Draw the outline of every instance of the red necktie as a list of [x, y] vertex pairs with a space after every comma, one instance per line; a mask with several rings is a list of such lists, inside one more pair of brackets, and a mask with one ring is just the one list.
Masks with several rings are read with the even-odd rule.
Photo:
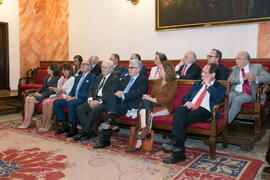
[[185, 64], [184, 67], [182, 71], [181, 72], [181, 76], [184, 76], [186, 71], [187, 66]]
[[[242, 91], [243, 93], [247, 93], [247, 94], [251, 95], [251, 90], [248, 80], [245, 80], [242, 85]], [[244, 69], [243, 68], [241, 69], [242, 73], [242, 76], [244, 79], [246, 75]]]
[[205, 87], [203, 91], [198, 98], [195, 103], [193, 108], [191, 109], [194, 110], [198, 109], [198, 108], [202, 102], [202, 101], [206, 94], [207, 90], [207, 86], [205, 84]]

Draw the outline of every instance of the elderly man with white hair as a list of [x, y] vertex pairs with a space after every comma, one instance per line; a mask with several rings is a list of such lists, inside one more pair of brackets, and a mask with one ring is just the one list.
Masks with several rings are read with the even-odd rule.
[[101, 73], [101, 68], [99, 64], [98, 65], [99, 61], [99, 57], [97, 56], [90, 56], [89, 61], [90, 65], [91, 63], [92, 70], [91, 68], [91, 73], [96, 74], [94, 75], [99, 76]]

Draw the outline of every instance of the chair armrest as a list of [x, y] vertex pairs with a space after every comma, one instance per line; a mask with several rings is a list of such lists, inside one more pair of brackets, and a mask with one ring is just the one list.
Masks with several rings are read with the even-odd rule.
[[217, 119], [218, 110], [223, 106], [225, 105], [225, 101], [224, 101], [220, 103], [215, 105], [214, 106], [212, 110], [212, 119], [211, 124], [212, 122], [216, 123]]
[[256, 90], [256, 101], [260, 101], [261, 100], [261, 96], [263, 92], [263, 89], [266, 84], [264, 83], [260, 83]]
[[19, 79], [18, 86], [20, 87], [23, 83], [23, 82], [27, 80], [31, 80], [35, 82], [35, 78], [37, 77], [33, 76], [25, 76], [27, 77], [23, 77]]

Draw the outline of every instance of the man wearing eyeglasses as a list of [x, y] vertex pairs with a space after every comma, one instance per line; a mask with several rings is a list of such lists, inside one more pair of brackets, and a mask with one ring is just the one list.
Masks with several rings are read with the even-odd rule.
[[186, 160], [185, 155], [185, 147], [186, 127], [193, 123], [202, 122], [207, 122], [211, 118], [213, 106], [223, 101], [225, 96], [226, 88], [225, 86], [216, 81], [216, 77], [218, 77], [219, 73], [219, 68], [215, 63], [204, 65], [201, 75], [203, 80], [195, 82], [187, 94], [182, 98], [182, 102], [183, 106], [177, 107], [175, 111], [174, 116], [172, 127], [172, 137], [169, 142], [163, 144], [163, 148], [169, 151], [172, 151], [173, 153], [169, 158], [164, 160], [163, 162], [169, 164], [177, 163]]
[[232, 72], [228, 80], [230, 82], [231, 88], [229, 96], [229, 106], [230, 106], [228, 119], [228, 123], [231, 123], [240, 111], [241, 109], [241, 105], [245, 103], [251, 102], [255, 102], [256, 100], [256, 91], [259, 84], [260, 83], [270, 81], [270, 74], [265, 71], [264, 70], [261, 64], [250, 64], [250, 57], [249, 53], [245, 51], [242, 51], [237, 54], [235, 62], [236, 62], [236, 66], [232, 67]]
[[194, 80], [200, 79], [201, 68], [197, 65], [195, 64], [196, 60], [196, 54], [194, 52], [190, 51], [185, 53], [183, 58], [175, 68], [176, 74], [177, 74], [177, 78], [181, 79], [185, 79]]
[[220, 71], [220, 75], [218, 79], [216, 80], [227, 80], [228, 78], [228, 68], [220, 64], [220, 63], [222, 56], [222, 52], [217, 49], [213, 49], [208, 53], [207, 57], [208, 63], [214, 63], [218, 65]]
[[[55, 133], [57, 134], [62, 134], [67, 132], [66, 137], [73, 137], [77, 132], [77, 123], [76, 108], [80, 105], [86, 102], [88, 90], [92, 87], [96, 78], [96, 76], [90, 72], [91, 68], [91, 65], [90, 65], [88, 60], [83, 60], [81, 66], [81, 70], [82, 74], [80, 75], [75, 77], [75, 79], [73, 87], [71, 91], [65, 99], [58, 99], [54, 101], [53, 105], [58, 121], [62, 122], [63, 126], [60, 130]], [[65, 113], [63, 109], [64, 108], [68, 108], [69, 116], [69, 120], [68, 120], [72, 125], [70, 130], [70, 128], [68, 124], [65, 120]]]
[[74, 136], [73, 138], [75, 141], [79, 141], [84, 142], [89, 140], [97, 136], [97, 135], [93, 128], [94, 124], [101, 114], [101, 113], [105, 111], [105, 104], [107, 103], [107, 99], [109, 95], [113, 94], [119, 86], [119, 77], [116, 75], [112, 73], [114, 68], [113, 63], [112, 61], [106, 60], [108, 61], [103, 61], [102, 64], [101, 68], [102, 70], [101, 75], [98, 76], [94, 84], [88, 93], [88, 98], [87, 102], [79, 106], [76, 110], [77, 116], [82, 128], [82, 132], [81, 133]]
[[110, 139], [113, 130], [118, 130], [119, 128], [116, 123], [115, 118], [118, 116], [125, 115], [128, 110], [138, 109], [141, 99], [143, 94], [147, 93], [148, 87], [148, 79], [143, 75], [139, 73], [142, 67], [141, 61], [137, 60], [130, 60], [129, 62], [128, 71], [129, 75], [124, 78], [115, 93], [109, 96], [106, 105], [106, 110], [104, 122], [100, 125], [99, 130], [102, 131], [102, 136], [99, 141], [93, 148], [103, 148], [110, 145]]

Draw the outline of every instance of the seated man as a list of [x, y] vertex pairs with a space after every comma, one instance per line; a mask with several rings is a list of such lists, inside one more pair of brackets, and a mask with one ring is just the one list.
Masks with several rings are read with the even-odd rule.
[[112, 94], [116, 92], [115, 91], [119, 86], [119, 77], [112, 73], [113, 71], [113, 65], [112, 61], [103, 61], [101, 67], [102, 71], [102, 75], [98, 76], [93, 86], [89, 91], [88, 94], [88, 103], [85, 103], [79, 106], [76, 110], [77, 116], [82, 127], [82, 132], [79, 134], [74, 136], [73, 138], [74, 140], [83, 142], [88, 140], [94, 137], [96, 137], [96, 133], [93, 128], [94, 125], [96, 121], [99, 117], [104, 110], [105, 112], [105, 105], [107, 101], [107, 97]]
[[228, 68], [220, 64], [220, 63], [222, 56], [222, 52], [217, 49], [213, 49], [208, 53], [207, 58], [209, 65], [210, 63], [214, 63], [218, 65], [219, 66], [220, 74], [219, 78], [216, 80], [227, 80], [228, 78]]
[[256, 98], [256, 90], [259, 84], [259, 83], [264, 82], [270, 81], [270, 74], [264, 71], [264, 70], [261, 64], [250, 64], [250, 56], [248, 52], [242, 51], [237, 54], [236, 59], [236, 64], [237, 65], [232, 68], [232, 72], [228, 80], [230, 82], [231, 88], [229, 96], [229, 107], [228, 123], [231, 123], [240, 111], [241, 109], [241, 105], [245, 103], [251, 102], [255, 102]]
[[106, 106], [105, 123], [102, 123], [99, 129], [102, 130], [102, 136], [99, 141], [93, 148], [102, 148], [110, 145], [110, 138], [112, 134], [112, 130], [117, 129], [117, 126], [115, 120], [117, 116], [125, 115], [128, 110], [134, 109], [138, 109], [141, 99], [143, 94], [147, 93], [148, 87], [148, 79], [144, 75], [140, 74], [140, 72], [142, 65], [139, 60], [130, 60], [128, 69], [129, 75], [124, 78], [121, 83], [116, 92], [108, 97]]
[[[83, 60], [81, 65], [81, 69], [82, 75], [76, 76], [75, 79], [73, 87], [71, 91], [66, 99], [58, 99], [54, 101], [53, 105], [58, 121], [61, 121], [63, 125], [61, 129], [60, 130], [55, 133], [57, 134], [62, 134], [66, 132], [67, 132], [66, 138], [67, 137], [73, 137], [77, 132], [77, 125], [76, 108], [87, 101], [87, 93], [94, 83], [96, 77], [94, 74], [90, 73], [91, 67], [88, 60]], [[63, 110], [63, 108], [68, 108], [69, 112], [69, 121], [72, 125], [71, 131], [66, 121], [65, 120], [65, 114]]]
[[193, 123], [202, 122], [207, 122], [211, 118], [213, 106], [223, 101], [225, 96], [226, 90], [225, 86], [216, 81], [216, 79], [219, 75], [219, 67], [215, 64], [208, 64], [204, 66], [201, 74], [202, 80], [194, 83], [192, 87], [186, 95], [182, 98], [182, 102], [183, 106], [177, 107], [174, 116], [172, 127], [172, 138], [170, 142], [163, 144], [163, 148], [170, 151], [173, 151], [173, 154], [167, 159], [162, 162], [166, 163], [175, 163], [185, 161], [185, 149], [184, 145], [186, 136], [186, 127]]
[[99, 61], [99, 57], [97, 56], [90, 56], [89, 61], [90, 65], [91, 63], [91, 67], [92, 67], [90, 72], [96, 75], [97, 76], [99, 76], [101, 73], [101, 68], [99, 64], [98, 65]]
[[[141, 56], [140, 55], [136, 53], [132, 53], [130, 57], [130, 60], [135, 59], [142, 61], [141, 60]], [[121, 74], [120, 79], [122, 79], [126, 76], [128, 75], [128, 66], [123, 70], [125, 71]], [[146, 76], [146, 68], [143, 64], [142, 67], [142, 68], [140, 72], [140, 73]]]
[[181, 79], [185, 79], [194, 80], [200, 79], [201, 68], [197, 65], [195, 64], [196, 60], [196, 54], [194, 52], [190, 51], [186, 53], [185, 54], [183, 58], [175, 68], [176, 74], [177, 74], [177, 78]]
[[123, 73], [125, 68], [123, 66], [119, 65], [120, 58], [118, 54], [111, 54], [110, 59], [108, 59], [112, 61], [114, 65], [114, 69], [113, 73], [116, 74], [120, 79], [121, 74]]

